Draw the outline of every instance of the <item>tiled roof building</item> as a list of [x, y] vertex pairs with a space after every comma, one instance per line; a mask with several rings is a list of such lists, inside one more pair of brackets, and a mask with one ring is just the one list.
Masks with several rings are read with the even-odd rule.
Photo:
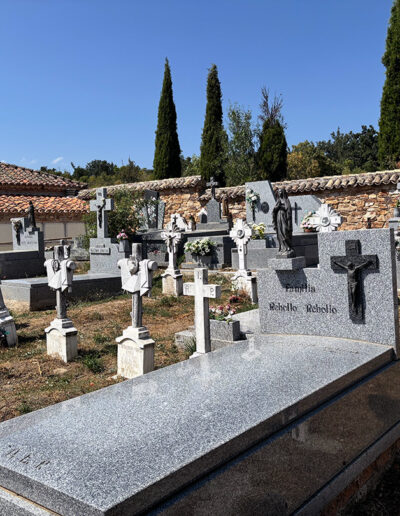
[[25, 216], [31, 199], [35, 208], [37, 224], [44, 230], [46, 240], [78, 236], [84, 232], [83, 216], [88, 210], [88, 203], [77, 197], [78, 192], [87, 186], [86, 184], [46, 172], [33, 170], [15, 165], [0, 163], [0, 250], [10, 248], [11, 236], [10, 218]]

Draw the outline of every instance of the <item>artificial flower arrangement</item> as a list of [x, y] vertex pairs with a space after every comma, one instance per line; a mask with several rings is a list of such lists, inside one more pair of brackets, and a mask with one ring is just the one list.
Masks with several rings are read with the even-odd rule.
[[184, 246], [184, 251], [190, 253], [197, 255], [206, 256], [211, 255], [217, 244], [209, 238], [207, 237], [202, 239], [198, 239], [191, 241], [186, 242]]
[[209, 314], [210, 319], [222, 321], [231, 322], [232, 320], [232, 316], [236, 313], [236, 309], [230, 306], [232, 305], [228, 304], [226, 306], [220, 305], [216, 307], [212, 306], [210, 307]]
[[252, 239], [263, 239], [265, 234], [265, 231], [266, 227], [264, 223], [255, 224], [255, 222], [252, 226], [253, 232]]
[[124, 229], [122, 229], [118, 234], [116, 237], [118, 241], [127, 240], [129, 239], [128, 235], [126, 234]]
[[312, 223], [310, 219], [315, 215], [315, 212], [314, 211], [310, 211], [306, 213], [301, 222], [300, 226], [304, 231], [308, 231], [308, 232], [312, 231], [316, 231], [316, 228]]
[[253, 210], [254, 210], [255, 207], [260, 198], [259, 194], [255, 192], [251, 189], [247, 189], [246, 192], [246, 198], [247, 204], [248, 202]]

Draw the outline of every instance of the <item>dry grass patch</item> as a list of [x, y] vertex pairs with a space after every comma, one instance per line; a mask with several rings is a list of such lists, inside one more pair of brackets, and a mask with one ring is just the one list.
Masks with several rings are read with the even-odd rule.
[[[76, 360], [66, 364], [59, 360], [47, 356], [44, 330], [55, 316], [55, 311], [31, 312], [14, 312], [19, 340], [18, 348], [0, 348], [0, 421], [102, 388], [122, 380], [114, 380], [117, 364], [117, 345], [115, 340], [130, 323], [131, 297], [126, 294], [107, 300], [72, 304], [68, 312], [79, 333], [79, 355]], [[144, 322], [155, 342], [155, 367], [160, 368], [187, 359], [188, 353], [177, 348], [174, 343], [174, 334], [193, 325], [194, 315], [194, 301], [192, 297], [184, 297], [162, 296], [161, 291], [161, 278], [158, 274], [154, 279], [153, 298], [144, 298]], [[210, 282], [222, 283], [223, 295], [220, 302], [227, 302], [230, 294], [229, 283], [225, 277], [212, 275]]]

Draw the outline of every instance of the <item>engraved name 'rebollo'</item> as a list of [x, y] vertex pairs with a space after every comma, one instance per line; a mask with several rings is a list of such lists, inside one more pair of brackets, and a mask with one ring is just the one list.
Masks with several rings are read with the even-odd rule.
[[269, 304], [269, 308], [271, 311], [290, 312], [296, 312], [297, 310], [297, 306], [296, 306], [291, 303], [282, 304], [280, 303], [276, 303], [270, 302]]
[[335, 314], [337, 313], [337, 309], [331, 305], [326, 304], [326, 305], [321, 306], [317, 304], [312, 304], [310, 303], [306, 305], [306, 312], [309, 313], [317, 313], [326, 314], [328, 313]]

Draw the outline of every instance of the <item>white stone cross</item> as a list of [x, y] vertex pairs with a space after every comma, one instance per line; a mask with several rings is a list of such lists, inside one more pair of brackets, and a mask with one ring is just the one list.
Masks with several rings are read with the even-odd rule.
[[175, 229], [172, 225], [171, 229], [167, 229], [161, 233], [161, 238], [165, 241], [169, 257], [169, 263], [167, 271], [175, 272], [177, 269], [177, 255], [179, 247], [179, 243], [181, 242], [182, 238], [182, 232], [175, 227]]
[[309, 219], [309, 223], [316, 227], [318, 232], [331, 232], [336, 230], [341, 225], [342, 221], [342, 217], [332, 208], [327, 204], [322, 204], [315, 214]]
[[132, 254], [129, 258], [125, 258], [118, 261], [118, 266], [121, 272], [122, 289], [132, 294], [132, 328], [142, 328], [142, 296], [150, 294], [152, 286], [152, 274], [158, 267], [157, 262], [148, 259], [142, 260], [142, 248], [141, 244], [132, 244]]
[[108, 238], [108, 216], [107, 212], [114, 210], [114, 203], [113, 199], [107, 197], [107, 188], [96, 188], [96, 199], [90, 201], [90, 211], [95, 211], [97, 214], [97, 238]]
[[209, 298], [217, 298], [221, 296], [221, 285], [207, 284], [208, 280], [208, 268], [196, 268], [194, 271], [194, 283], [184, 283], [183, 288], [184, 295], [195, 296], [195, 323], [196, 351], [192, 357], [207, 353], [211, 351], [210, 331], [209, 312]]
[[234, 241], [236, 245], [238, 253], [238, 257], [239, 265], [237, 273], [235, 274], [235, 278], [244, 274], [248, 276], [247, 267], [247, 245], [253, 234], [253, 229], [246, 222], [241, 219], [237, 219], [234, 225], [229, 234], [229, 235]]

